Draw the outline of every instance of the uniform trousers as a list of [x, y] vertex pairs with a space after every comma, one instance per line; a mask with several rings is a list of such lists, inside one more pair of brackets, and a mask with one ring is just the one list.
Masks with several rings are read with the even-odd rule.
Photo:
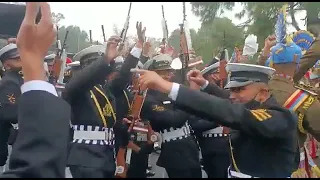
[[230, 157], [228, 152], [215, 152], [207, 155], [203, 155], [203, 163], [204, 169], [208, 176], [208, 178], [227, 178], [228, 176], [227, 170], [230, 164]]
[[201, 168], [195, 168], [183, 169], [169, 168], [165, 168], [165, 169], [167, 173], [169, 178], [202, 178], [202, 173]]
[[115, 173], [116, 172], [112, 172], [97, 168], [86, 167], [80, 166], [70, 166], [70, 171], [74, 179], [75, 178], [113, 178]]

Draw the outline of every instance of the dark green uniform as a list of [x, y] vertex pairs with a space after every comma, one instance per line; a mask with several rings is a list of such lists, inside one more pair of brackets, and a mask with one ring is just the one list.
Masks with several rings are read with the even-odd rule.
[[[0, 166], [5, 165], [7, 159], [8, 153], [8, 144], [13, 144], [15, 140], [17, 134], [18, 122], [18, 103], [21, 93], [20, 86], [24, 83], [22, 74], [21, 67], [11, 68], [13, 69], [7, 69], [5, 72], [0, 84], [0, 127], [1, 131], [0, 140]], [[19, 55], [16, 44], [10, 44], [0, 49], [0, 59], [3, 63], [6, 61], [13, 61], [19, 58]], [[11, 127], [14, 126], [14, 128]]]
[[[175, 101], [179, 108], [185, 109], [189, 112], [197, 116], [202, 117], [228, 127], [232, 128], [231, 133], [232, 155], [232, 164], [229, 170], [229, 176], [234, 177], [263, 177], [261, 178], [289, 177], [296, 166], [294, 160], [297, 148], [297, 128], [297, 117], [288, 110], [281, 107], [272, 96], [265, 102], [261, 104], [257, 103], [243, 104], [233, 104], [229, 101], [200, 92], [187, 89], [181, 85], [178, 90], [178, 94]], [[227, 87], [241, 87], [256, 82], [265, 82], [268, 78], [266, 74], [258, 73], [254, 73], [254, 71], [258, 72], [262, 70], [266, 72], [271, 71], [269, 69], [236, 63], [230, 67], [231, 63], [227, 65], [231, 73]], [[232, 73], [236, 70], [241, 73]]]
[[[190, 115], [184, 111], [178, 110], [173, 101], [170, 100], [165, 94], [149, 89], [141, 113], [141, 117], [149, 120], [152, 126], [153, 130], [160, 133], [162, 138], [161, 152], [158, 160], [157, 165], [166, 169], [169, 178], [202, 178], [199, 156], [199, 151], [197, 143], [195, 139], [191, 134], [191, 129], [187, 122], [190, 117]], [[170, 66], [172, 59], [169, 55], [161, 54], [145, 63], [144, 69], [155, 70], [171, 70]]]
[[[114, 156], [114, 138], [115, 134], [113, 127], [116, 120], [116, 110], [115, 99], [122, 91], [125, 88], [130, 77], [130, 69], [136, 66], [139, 59], [130, 54], [127, 58], [118, 76], [112, 81], [104, 85], [106, 77], [113, 71], [114, 65], [106, 62], [101, 54], [104, 50], [104, 46], [96, 45], [83, 50], [74, 56], [74, 61], [80, 60], [81, 65], [83, 69], [73, 76], [67, 84], [64, 91], [63, 96], [70, 104], [72, 108], [72, 123], [74, 131], [74, 135], [68, 159], [68, 163], [71, 172], [74, 178], [109, 178], [114, 176], [116, 166]], [[88, 64], [90, 65], [83, 67]]]

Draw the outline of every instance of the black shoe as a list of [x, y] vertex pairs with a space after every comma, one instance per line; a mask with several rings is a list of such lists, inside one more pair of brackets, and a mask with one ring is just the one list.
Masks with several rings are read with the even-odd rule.
[[155, 176], [156, 173], [152, 171], [148, 170], [147, 169], [146, 175], [147, 173], [147, 177], [151, 177]]
[[148, 164], [147, 170], [152, 170], [152, 165]]

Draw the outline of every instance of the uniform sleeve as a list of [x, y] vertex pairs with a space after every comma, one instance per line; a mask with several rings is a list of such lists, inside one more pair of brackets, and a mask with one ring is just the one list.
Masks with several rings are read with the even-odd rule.
[[201, 133], [207, 130], [212, 129], [218, 127], [218, 124], [212, 121], [209, 121], [205, 119], [196, 118], [192, 118], [188, 121], [193, 130], [197, 133]]
[[64, 99], [70, 100], [72, 97], [76, 97], [79, 93], [88, 91], [89, 90], [95, 85], [100, 83], [103, 82], [107, 75], [111, 73], [112, 71], [112, 65], [105, 61], [103, 57], [102, 57], [97, 60], [77, 73], [74, 77], [73, 75], [66, 85], [63, 94]]
[[149, 57], [142, 55], [141, 54], [140, 60], [142, 64], [143, 64], [148, 61]]
[[13, 147], [10, 159], [10, 170], [1, 175], [2, 178], [14, 177], [21, 178], [61, 178], [65, 177], [65, 171], [67, 156], [67, 149], [69, 133], [69, 120], [71, 116], [71, 112], [70, 107], [64, 100], [44, 91], [30, 91], [25, 93], [20, 97], [19, 106], [19, 132], [14, 146]]
[[20, 98], [21, 92], [20, 87], [15, 83], [12, 81], [3, 81], [0, 88], [0, 119], [3, 121], [14, 123], [17, 123], [18, 116], [17, 118], [18, 110], [18, 105], [17, 107], [19, 96]]
[[186, 121], [189, 117], [189, 114], [185, 112], [178, 109], [171, 109], [166, 108], [163, 104], [155, 100], [150, 96], [147, 96], [144, 102], [141, 112], [141, 118], [150, 120], [151, 124], [165, 124], [172, 127], [181, 127]]
[[130, 71], [133, 67], [134, 69], [138, 63], [141, 53], [142, 49], [141, 51], [139, 48], [133, 48], [131, 52], [132, 53], [128, 55], [124, 62], [124, 63], [121, 68], [120, 72], [111, 83], [110, 87], [112, 92], [115, 96], [118, 96], [120, 92], [121, 94], [122, 92], [122, 90], [125, 89], [132, 76]]
[[188, 89], [186, 87], [180, 86], [176, 102], [179, 106], [179, 107], [196, 116], [200, 117], [205, 118], [211, 121], [214, 121], [224, 126], [243, 131], [249, 134], [253, 135], [257, 135], [269, 138], [277, 137], [279, 138], [283, 137], [287, 134], [292, 133], [292, 131], [296, 129], [296, 119], [291, 112], [281, 108], [277, 109], [266, 109], [250, 110], [246, 109], [244, 105], [240, 104], [233, 104], [228, 100], [223, 99], [200, 92]]
[[230, 92], [227, 90], [221, 88], [215, 84], [209, 83], [206, 88], [205, 87], [202, 91], [215, 96], [225, 99], [228, 99], [230, 95]]
[[302, 57], [300, 61], [300, 64], [299, 69], [295, 74], [293, 78], [294, 82], [299, 82], [308, 70], [313, 67], [316, 62], [320, 59], [320, 41], [317, 37], [317, 39], [313, 41], [312, 45], [310, 47]]

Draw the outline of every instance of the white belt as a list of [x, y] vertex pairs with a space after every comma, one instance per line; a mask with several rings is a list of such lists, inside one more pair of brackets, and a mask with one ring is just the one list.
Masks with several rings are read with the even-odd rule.
[[110, 132], [106, 131], [83, 131], [77, 130], [79, 131], [74, 131], [74, 135], [73, 138], [76, 139], [93, 140], [108, 140], [112, 139], [112, 135], [114, 135]]
[[[256, 177], [249, 175], [239, 172], [235, 172], [237, 171], [230, 170], [230, 166], [228, 169], [228, 178], [258, 178], [260, 177]], [[292, 178], [290, 177], [285, 177], [288, 178]]]
[[202, 133], [203, 137], [225, 137], [229, 135], [225, 133], [223, 133], [223, 131], [224, 127], [218, 127], [216, 128], [215, 128], [205, 131]]
[[18, 123], [12, 124], [14, 123], [11, 123], [12, 127], [16, 130], [20, 129], [19, 128]]
[[183, 127], [175, 129], [171, 128], [168, 130], [170, 131], [166, 130], [162, 131], [164, 132], [160, 132], [161, 138], [162, 136], [161, 140], [162, 138], [162, 143], [178, 140], [177, 139], [187, 138], [186, 137], [190, 136], [191, 132], [188, 124], [185, 125]]
[[78, 143], [83, 144], [81, 143], [87, 144], [91, 144], [110, 145], [114, 145], [114, 133], [112, 128], [105, 128], [97, 126], [91, 126], [77, 125], [73, 125], [74, 134], [73, 137], [73, 143]]

